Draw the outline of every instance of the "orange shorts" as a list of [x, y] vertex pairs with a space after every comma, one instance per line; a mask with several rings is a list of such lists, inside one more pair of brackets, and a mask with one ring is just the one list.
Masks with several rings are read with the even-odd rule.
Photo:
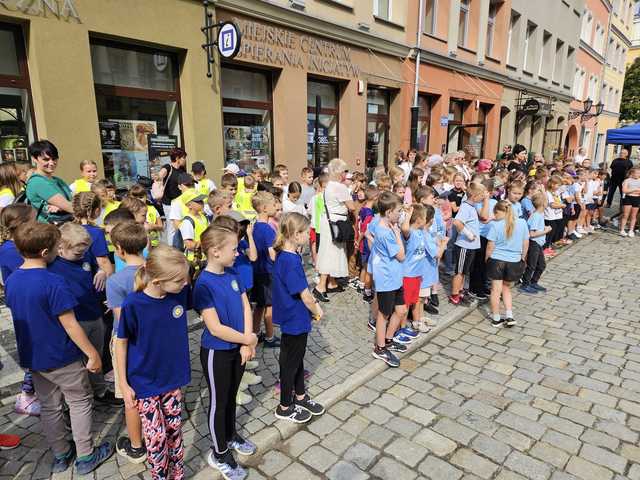
[[409, 306], [417, 304], [419, 300], [419, 295], [422, 278], [420, 277], [403, 277], [403, 285], [405, 305]]

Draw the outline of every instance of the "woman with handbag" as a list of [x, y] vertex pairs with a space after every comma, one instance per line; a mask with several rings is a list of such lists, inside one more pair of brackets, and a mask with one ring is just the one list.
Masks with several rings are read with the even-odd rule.
[[168, 221], [171, 208], [171, 202], [183, 193], [179, 188], [179, 179], [182, 173], [186, 173], [186, 162], [187, 154], [185, 150], [181, 148], [175, 148], [170, 151], [170, 164], [164, 165], [160, 170], [152, 188], [152, 196], [154, 200], [161, 201], [164, 214], [167, 221], [165, 221], [165, 239], [170, 245], [175, 232], [175, 228], [172, 222]]
[[347, 165], [343, 160], [336, 158], [331, 161], [328, 166], [329, 181], [324, 192], [324, 200], [325, 212], [320, 219], [320, 237], [327, 240], [320, 242], [316, 267], [321, 278], [312, 292], [318, 301], [329, 302], [328, 293], [334, 293], [343, 291], [342, 287], [338, 286], [335, 279], [348, 276], [347, 244], [354, 241], [354, 233], [353, 226], [348, 218], [348, 211], [355, 211], [356, 206], [348, 187], [343, 183], [346, 177]]

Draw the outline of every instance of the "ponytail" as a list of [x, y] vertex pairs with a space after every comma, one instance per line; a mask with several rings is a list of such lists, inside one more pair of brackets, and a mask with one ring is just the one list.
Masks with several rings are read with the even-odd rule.
[[74, 221], [76, 223], [81, 223], [85, 221], [90, 224], [94, 221], [93, 213], [101, 207], [101, 201], [97, 194], [93, 192], [81, 192], [74, 195], [72, 202]]
[[159, 245], [150, 251], [145, 263], [138, 268], [134, 280], [134, 290], [137, 292], [143, 291], [152, 279], [164, 281], [173, 280], [182, 276], [186, 282], [188, 279], [189, 266], [183, 253], [174, 248], [167, 245]]
[[507, 200], [503, 200], [498, 202], [494, 208], [494, 212], [503, 212], [505, 215], [504, 222], [505, 220], [505, 235], [507, 239], [510, 239], [513, 234], [515, 227], [515, 221], [512, 207], [511, 203]]
[[136, 272], [134, 279], [134, 291], [139, 292], [144, 290], [148, 284], [149, 280], [146, 271], [146, 265], [144, 264], [139, 266]]
[[296, 212], [291, 212], [285, 215], [284, 215], [280, 222], [279, 230], [275, 241], [272, 247], [278, 253], [284, 249], [284, 245], [287, 240], [291, 240], [295, 234], [305, 230], [309, 228], [310, 222], [306, 216]]

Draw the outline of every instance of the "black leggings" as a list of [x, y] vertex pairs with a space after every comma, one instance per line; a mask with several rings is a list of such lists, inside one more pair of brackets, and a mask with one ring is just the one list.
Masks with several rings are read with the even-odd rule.
[[480, 236], [481, 246], [475, 257], [470, 277], [469, 287], [470, 291], [477, 294], [486, 293], [487, 290], [490, 290], [489, 285], [489, 281], [487, 277], [487, 265], [485, 259], [488, 241], [486, 237]]
[[210, 400], [208, 412], [208, 424], [212, 441], [212, 449], [216, 458], [221, 458], [228, 450], [228, 442], [232, 440], [236, 434], [236, 397], [245, 366], [241, 364], [241, 357], [238, 348], [230, 350], [212, 350], [201, 347], [200, 358], [209, 392]]
[[624, 178], [612, 178], [610, 182], [608, 193], [606, 201], [607, 207], [610, 207], [612, 203], [616, 190], [619, 189], [621, 198], [622, 196], [622, 183], [624, 182]]
[[295, 394], [301, 396], [305, 394], [304, 371], [304, 367], [303, 362], [306, 349], [308, 334], [292, 335], [282, 333], [279, 362], [280, 368], [280, 402], [282, 406], [289, 407], [293, 402], [292, 392], [295, 388]]
[[527, 255], [527, 265], [522, 278], [522, 285], [537, 284], [546, 267], [546, 263], [542, 247], [534, 241], [530, 239]]
[[565, 221], [561, 218], [556, 220], [545, 220], [545, 225], [550, 226], [552, 230], [548, 233], [546, 237], [545, 248], [549, 247], [555, 242], [561, 239], [563, 235]]

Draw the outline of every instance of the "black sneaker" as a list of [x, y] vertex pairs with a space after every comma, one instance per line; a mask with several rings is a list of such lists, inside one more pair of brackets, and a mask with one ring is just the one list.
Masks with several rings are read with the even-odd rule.
[[312, 292], [312, 293], [316, 299], [320, 302], [325, 302], [323, 303], [329, 302], [329, 299], [326, 292], [321, 292], [316, 289], [318, 288], [314, 288]]
[[488, 296], [486, 295], [482, 292], [478, 293], [469, 291], [468, 295], [470, 298], [478, 300], [479, 302], [483, 302], [488, 300]]
[[372, 332], [376, 332], [376, 323], [374, 320], [373, 322], [369, 320], [367, 323], [367, 325], [368, 329], [372, 331]]
[[144, 445], [139, 448], [132, 447], [131, 442], [129, 438], [124, 436], [119, 438], [116, 443], [116, 450], [119, 455], [127, 459], [131, 463], [136, 464], [144, 463], [147, 457], [147, 453], [146, 449]]
[[492, 326], [495, 327], [500, 327], [504, 325], [505, 321], [502, 317], [498, 320], [492, 319], [491, 322]]
[[363, 295], [363, 301], [367, 302], [368, 303], [372, 303], [374, 299], [374, 297], [373, 293], [367, 295], [366, 293], [364, 294]]
[[275, 336], [270, 340], [265, 337], [264, 342], [264, 348], [279, 348], [281, 343], [280, 342], [280, 338], [279, 338]]
[[439, 307], [439, 299], [438, 294], [434, 293], [432, 293], [429, 298], [429, 303], [435, 307]]
[[325, 408], [320, 404], [310, 399], [309, 395], [307, 393], [304, 398], [305, 399], [300, 400], [294, 395], [294, 404], [308, 411], [312, 416], [316, 416], [321, 415], [325, 412]]
[[432, 315], [439, 315], [439, 309], [429, 301], [424, 304], [424, 311]]
[[345, 288], [341, 285], [337, 285], [336, 287], [330, 288], [328, 287], [326, 291], [326, 293], [341, 293], [345, 291]]
[[373, 357], [381, 360], [388, 364], [391, 368], [396, 368], [400, 366], [400, 362], [398, 358], [391, 352], [386, 348], [381, 348], [375, 347], [372, 353]]
[[517, 323], [515, 319], [511, 318], [506, 318], [505, 321], [505, 326], [509, 328], [510, 328], [517, 325]]
[[119, 406], [125, 405], [123, 399], [116, 398], [114, 393], [108, 390], [101, 396], [94, 395], [94, 401], [108, 405]]
[[408, 346], [399, 343], [394, 340], [386, 340], [386, 349], [393, 352], [403, 353], [407, 351], [408, 350]]
[[287, 420], [294, 423], [307, 423], [312, 417], [312, 413], [298, 405], [292, 405], [287, 409], [283, 409], [279, 404], [275, 411], [275, 415], [277, 419]]

